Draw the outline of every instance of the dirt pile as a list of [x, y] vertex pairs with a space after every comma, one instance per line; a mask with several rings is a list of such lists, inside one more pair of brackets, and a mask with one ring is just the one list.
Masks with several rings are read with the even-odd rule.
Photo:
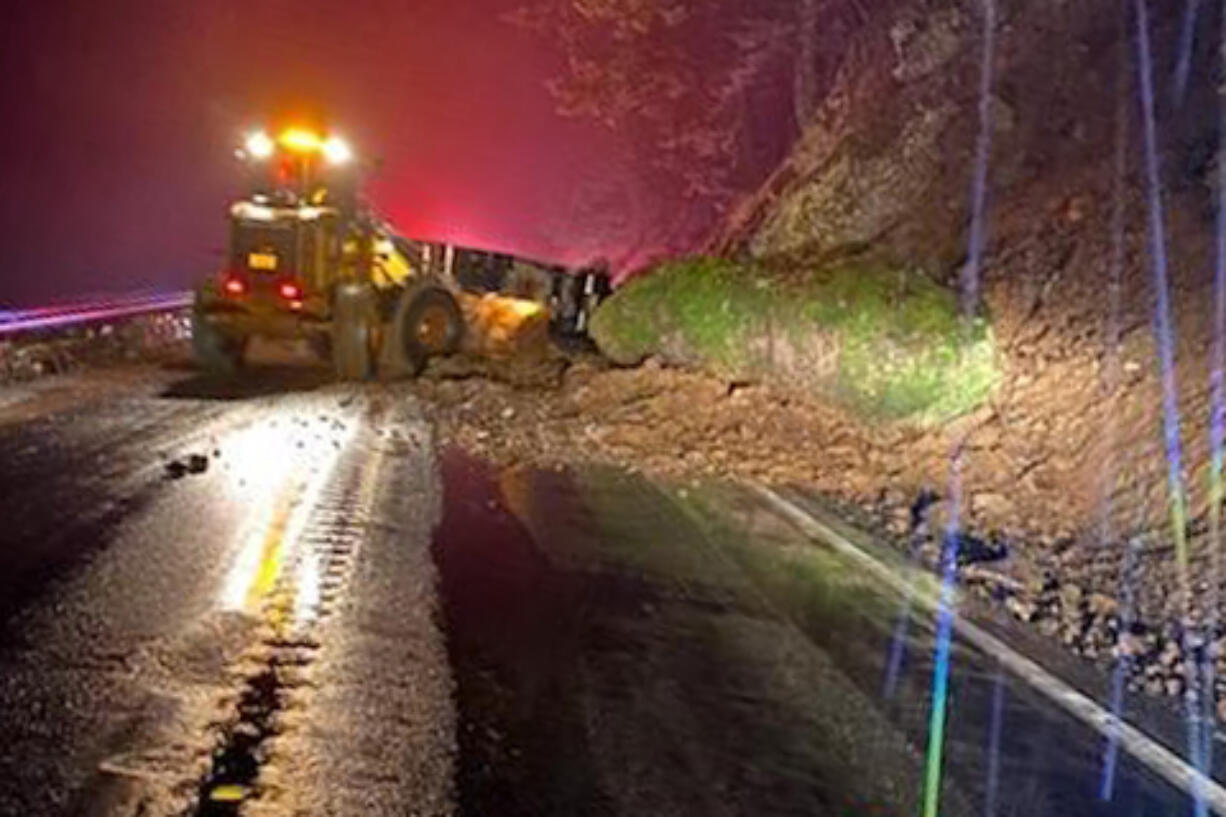
[[[948, 476], [949, 454], [954, 438], [966, 438], [969, 446], [994, 456], [967, 457], [967, 484], [988, 485], [1007, 480], [1029, 454], [1019, 439], [1001, 434], [992, 408], [962, 419], [956, 428], [929, 430], [867, 424], [849, 412], [765, 386], [725, 381], [698, 373], [664, 367], [653, 359], [637, 368], [612, 368], [593, 357], [572, 362], [546, 361], [514, 371], [474, 359], [433, 366], [425, 379], [407, 387], [426, 399], [445, 438], [497, 462], [565, 463], [577, 457], [616, 463], [675, 478], [710, 475], [806, 486], [861, 510], [884, 532], [901, 538], [911, 530], [911, 506], [924, 490], [940, 495]], [[968, 494], [967, 526], [990, 537], [1053, 543], [1070, 535], [1075, 516], [1058, 512], [1068, 504], [1061, 485], [1034, 478], [1003, 494], [979, 489]], [[1032, 550], [1018, 546], [1019, 577], [1041, 576], [1041, 568], [1026, 558]]]

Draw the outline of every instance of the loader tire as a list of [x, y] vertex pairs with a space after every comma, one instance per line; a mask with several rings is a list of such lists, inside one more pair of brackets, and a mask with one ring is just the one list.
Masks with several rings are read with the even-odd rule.
[[367, 284], [344, 284], [337, 287], [334, 298], [331, 349], [334, 368], [337, 376], [343, 380], [366, 380], [372, 377], [375, 357], [373, 353], [375, 314], [373, 289]]
[[452, 354], [459, 349], [464, 330], [464, 321], [458, 301], [447, 289], [434, 285], [425, 285], [405, 292], [401, 299], [394, 321], [394, 342], [401, 357], [402, 366], [415, 376], [421, 373], [430, 357]]
[[198, 367], [208, 374], [233, 375], [241, 368], [246, 344], [244, 340], [228, 336], [215, 327], [199, 308], [194, 308], [191, 317], [191, 338], [193, 357]]

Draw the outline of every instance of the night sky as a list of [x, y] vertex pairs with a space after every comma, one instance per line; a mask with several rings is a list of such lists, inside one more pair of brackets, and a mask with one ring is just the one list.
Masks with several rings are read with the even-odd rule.
[[107, 291], [185, 287], [217, 268], [225, 238], [224, 211], [239, 178], [233, 152], [244, 132], [275, 115], [297, 110], [325, 118], [362, 153], [381, 156], [384, 165], [369, 187], [373, 201], [406, 235], [440, 238], [573, 262], [616, 249], [618, 212], [579, 218], [573, 210], [581, 188], [612, 202], [635, 200], [618, 188], [629, 182], [619, 135], [582, 121], [559, 119], [543, 83], [559, 67], [546, 42], [501, 20], [513, 0], [331, 2], [271, 0], [162, 0], [158, 2], [35, 2], [6, 5], [0, 31], [4, 126], [0, 131], [0, 232], [6, 247], [0, 303], [29, 304]]

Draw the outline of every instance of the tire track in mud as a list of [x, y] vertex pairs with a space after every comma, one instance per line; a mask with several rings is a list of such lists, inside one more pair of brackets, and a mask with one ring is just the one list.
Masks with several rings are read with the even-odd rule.
[[[183, 817], [224, 817], [246, 813], [255, 801], [272, 808], [294, 796], [261, 774], [276, 754], [277, 741], [292, 735], [298, 721], [287, 715], [307, 709], [316, 685], [312, 672], [323, 646], [322, 625], [332, 616], [348, 585], [355, 559], [366, 535], [366, 523], [383, 463], [381, 452], [363, 458], [369, 449], [356, 439], [347, 446], [320, 491], [305, 511], [305, 523], [298, 532], [288, 532], [291, 522], [279, 513], [274, 519], [248, 602], [256, 605], [260, 622], [254, 643], [235, 664], [242, 680], [224, 717], [213, 725], [214, 745], [207, 772], [194, 784], [195, 794]], [[299, 500], [312, 489], [300, 488]]]
[[[282, 403], [222, 441], [226, 459], [203, 480], [180, 483], [171, 502], [156, 502], [136, 530], [124, 532], [112, 560], [91, 565], [82, 582], [67, 589], [71, 621], [38, 607], [36, 638], [53, 646], [22, 653], [23, 683], [38, 684], [38, 673], [68, 665], [75, 674], [61, 681], [69, 692], [103, 683], [91, 715], [63, 712], [69, 726], [90, 726], [91, 734], [56, 748], [33, 731], [27, 744], [50, 757], [73, 812], [89, 817], [185, 817], [229, 814], [262, 817], [296, 814], [451, 813], [454, 737], [450, 677], [438, 624], [429, 537], [440, 511], [432, 432], [414, 402], [390, 402], [359, 392], [332, 400]], [[76, 608], [103, 623], [97, 629], [117, 663], [77, 668], [81, 645]], [[140, 578], [149, 557], [170, 566], [172, 596], [121, 589]], [[12, 789], [10, 800], [37, 815], [51, 794]], [[57, 708], [64, 693], [56, 687], [25, 698]], [[114, 592], [92, 593], [100, 570]], [[143, 624], [139, 611], [168, 620]], [[200, 568], [201, 581], [182, 577]]]

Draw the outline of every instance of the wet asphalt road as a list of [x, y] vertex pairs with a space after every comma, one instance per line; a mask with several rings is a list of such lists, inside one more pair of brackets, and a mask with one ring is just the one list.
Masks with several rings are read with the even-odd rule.
[[[918, 609], [900, 631], [901, 600], [846, 557], [812, 539], [751, 491], [724, 485], [665, 486], [612, 469], [495, 469], [456, 450], [439, 450], [412, 397], [403, 388], [337, 386], [310, 369], [263, 369], [228, 384], [165, 369], [84, 389], [71, 381], [33, 391], [11, 390], [0, 402], [0, 734], [0, 815], [754, 814], [861, 815], [920, 813], [933, 641], [931, 617]], [[980, 648], [955, 644], [941, 814], [1187, 814], [1189, 797], [1124, 752], [1111, 802], [1098, 799], [1104, 740]], [[982, 612], [984, 626], [1098, 700], [1105, 694], [1106, 674], [1063, 658], [1029, 635]], [[1129, 702], [1137, 723], [1173, 747], [1179, 744], [1179, 723], [1160, 707]], [[893, 644], [902, 644], [900, 671], [889, 695], [883, 690]], [[789, 498], [818, 515], [829, 511], [798, 493]]]

